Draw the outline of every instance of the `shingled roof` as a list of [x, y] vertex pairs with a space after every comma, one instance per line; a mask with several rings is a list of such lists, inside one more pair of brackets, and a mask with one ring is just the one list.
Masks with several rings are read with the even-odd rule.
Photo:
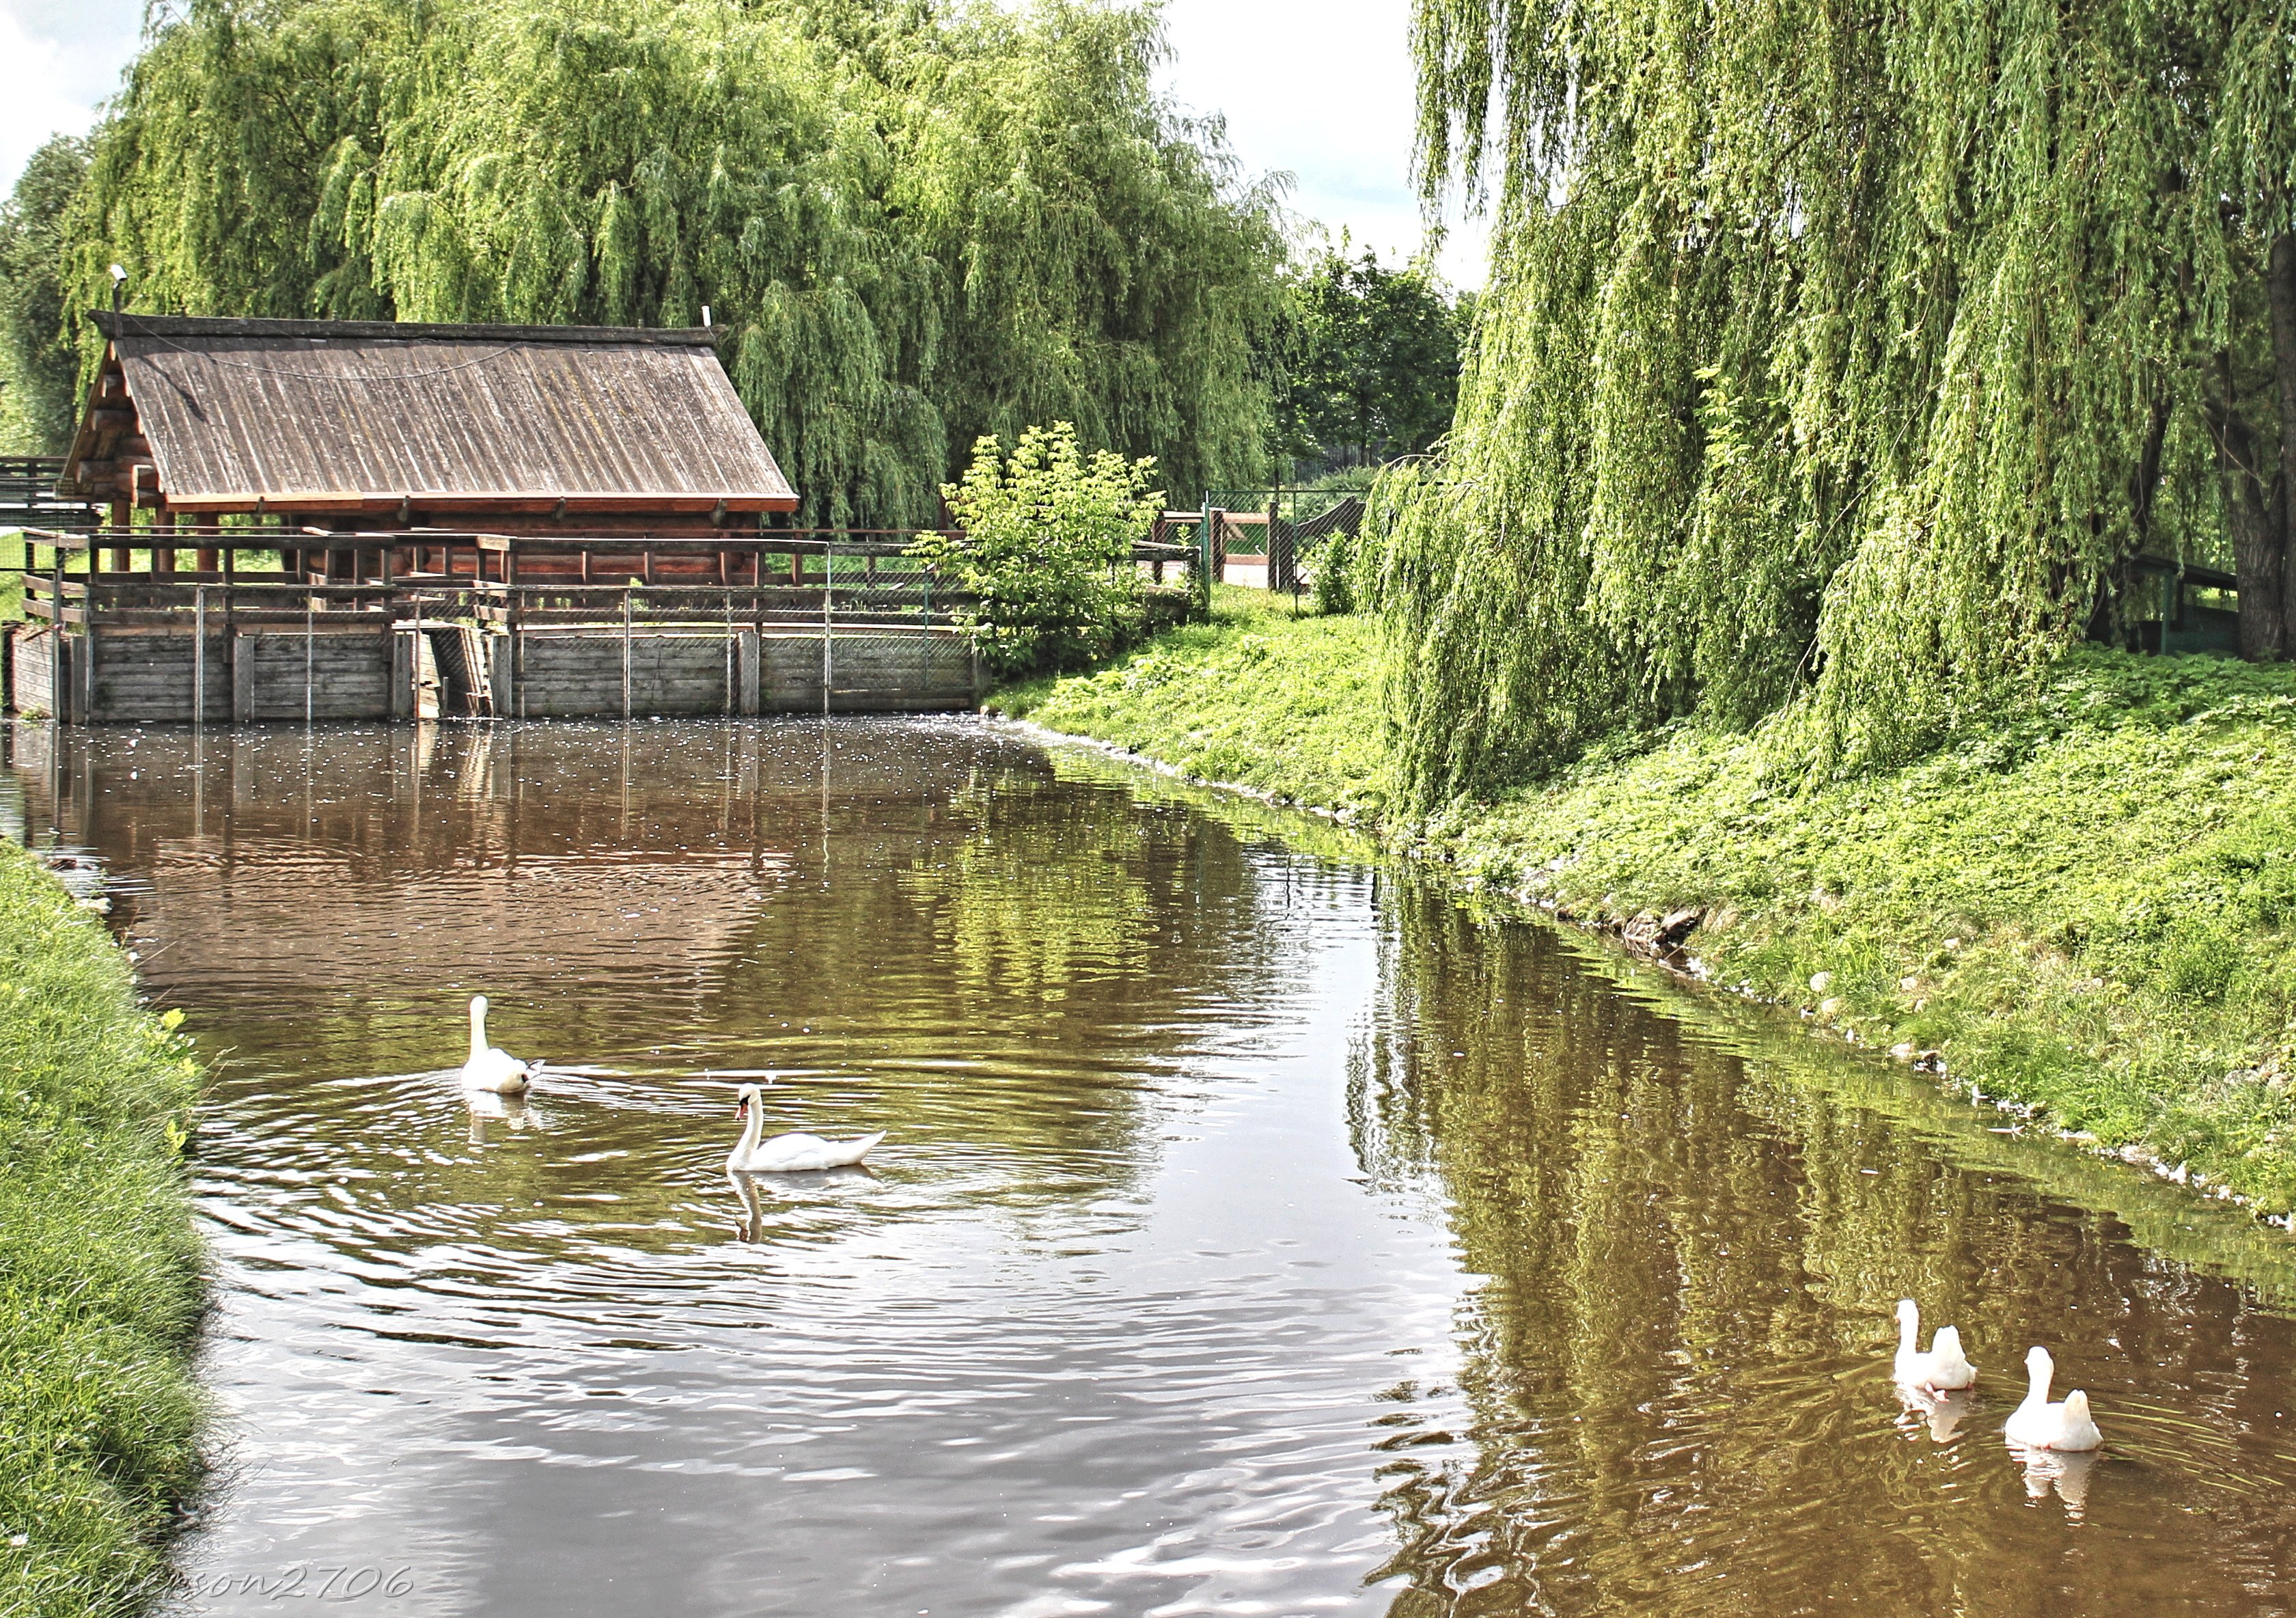
[[381, 512], [414, 504], [463, 512], [749, 513], [792, 510], [797, 499], [718, 364], [710, 331], [164, 317], [98, 312], [92, 316], [112, 343], [64, 472], [66, 485], [91, 497], [193, 512]]

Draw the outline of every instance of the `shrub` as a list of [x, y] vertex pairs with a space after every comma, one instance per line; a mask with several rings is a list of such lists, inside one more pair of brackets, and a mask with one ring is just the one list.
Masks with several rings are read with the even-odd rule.
[[1008, 460], [996, 436], [981, 437], [963, 480], [942, 490], [963, 531], [922, 538], [910, 551], [938, 566], [953, 587], [975, 597], [964, 615], [988, 666], [1000, 676], [1045, 672], [1081, 666], [1118, 651], [1138, 634], [1144, 620], [1141, 582], [1130, 552], [1162, 507], [1162, 493], [1149, 487], [1156, 471], [1152, 457], [1129, 462], [1109, 451], [1083, 455], [1071, 423], [1026, 429]]

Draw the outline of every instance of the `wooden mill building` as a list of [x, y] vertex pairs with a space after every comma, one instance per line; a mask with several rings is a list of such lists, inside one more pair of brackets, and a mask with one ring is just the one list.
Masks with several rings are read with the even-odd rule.
[[709, 331], [193, 318], [96, 313], [107, 347], [58, 489], [109, 510], [110, 524], [92, 534], [37, 536], [47, 562], [26, 569], [29, 631], [18, 631], [9, 666], [14, 706], [73, 719], [397, 718], [429, 712], [528, 715], [964, 708], [975, 700], [975, 661], [928, 574], [903, 555], [908, 536], [803, 533], [783, 526], [799, 500], [724, 373]]
[[111, 507], [115, 529], [145, 511], [164, 527], [256, 515], [293, 526], [363, 534], [426, 530], [533, 537], [704, 539], [758, 526], [761, 515], [793, 512], [799, 501], [719, 365], [709, 329], [660, 330], [161, 317], [94, 314], [110, 341], [63, 473], [62, 491]]

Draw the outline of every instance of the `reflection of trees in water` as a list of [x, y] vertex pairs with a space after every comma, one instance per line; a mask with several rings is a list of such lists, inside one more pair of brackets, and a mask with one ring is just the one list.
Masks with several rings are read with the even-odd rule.
[[[816, 1074], [768, 1092], [778, 1127], [890, 1128], [897, 1138], [1027, 1159], [1046, 1196], [1109, 1185], [1138, 1170], [1158, 1088], [1199, 1011], [1254, 998], [1276, 957], [1250, 856], [1226, 826], [1179, 810], [1143, 809], [1114, 786], [1056, 780], [1040, 749], [977, 727], [834, 722], [609, 727], [497, 725], [236, 731], [63, 734], [62, 755], [14, 760], [37, 813], [151, 888], [123, 895], [116, 919], [146, 948], [148, 981], [193, 1008], [193, 1028], [237, 1057], [224, 1077], [249, 1121], [267, 1118], [274, 1138], [247, 1149], [379, 1162], [413, 1139], [423, 1146], [389, 1167], [391, 1199], [437, 1203], [617, 1194], [626, 1220], [668, 1217], [684, 1194], [664, 1147], [731, 1129], [644, 1110], [648, 1094], [691, 1107], [704, 1069], [772, 1067]], [[496, 1037], [521, 1054], [645, 1071], [622, 1100], [574, 1109], [543, 1170], [498, 1128], [483, 1154], [469, 1148], [467, 1120], [409, 1089], [376, 1105], [305, 1090], [308, 1080], [453, 1065], [463, 1055], [463, 996], [480, 988], [496, 997]], [[634, 1155], [569, 1166], [578, 1149]], [[563, 1080], [537, 1103], [565, 1113]]]
[[1005, 775], [971, 782], [949, 801], [947, 811], [957, 830], [901, 874], [903, 894], [929, 916], [950, 973], [952, 993], [968, 999], [1013, 998], [1030, 1002], [1030, 1014], [1102, 984], [1119, 993], [1121, 980], [1139, 977], [1171, 916], [1160, 916], [1147, 877], [1152, 867], [1169, 868], [1169, 847], [1158, 847], [1158, 822], [1112, 809], [1103, 794], [1060, 788], [1044, 778]]
[[[1848, 1591], [1874, 1611], [2042, 1611], [2043, 1591], [2004, 1578], [2005, 1556], [2058, 1556], [2053, 1523], [2028, 1514], [2017, 1471], [1994, 1451], [2025, 1343], [2072, 1340], [2090, 1367], [2119, 1365], [2214, 1433], [2179, 1437], [2229, 1473], [2281, 1464], [2238, 1435], [2275, 1433], [2292, 1362], [2288, 1322], [2257, 1311], [2240, 1287], [2130, 1246], [2112, 1221], [2043, 1200], [1889, 1120], [1743, 1058], [1620, 991], [1547, 928], [1476, 925], [1447, 895], [1390, 884], [1382, 925], [1382, 1008], [1356, 1049], [1358, 1153], [1373, 1174], [1398, 1177], [1423, 1162], [1440, 1177], [1467, 1268], [1486, 1277], [1459, 1323], [1474, 1454], [1467, 1463], [1422, 1462], [1399, 1447], [1382, 1472], [1403, 1545], [1387, 1572], [1411, 1579], [1397, 1614], [1839, 1611]], [[2105, 1471], [2086, 1501], [2091, 1523], [2122, 1518], [2065, 1576], [2074, 1589], [2148, 1598], [2238, 1596], [2241, 1569], [2271, 1565], [2289, 1531], [2264, 1498], [2162, 1471]], [[1895, 1436], [1885, 1368], [1891, 1302], [1910, 1294], [1970, 1333], [1999, 1405], [1950, 1450]], [[2189, 1511], [2201, 1548], [2165, 1562], [2142, 1547], [2159, 1511]]]

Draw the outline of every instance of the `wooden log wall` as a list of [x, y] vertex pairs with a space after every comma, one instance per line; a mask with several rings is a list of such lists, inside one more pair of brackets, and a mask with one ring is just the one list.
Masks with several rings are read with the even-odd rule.
[[[202, 642], [190, 626], [103, 626], [63, 636], [61, 649], [46, 626], [16, 626], [7, 647], [15, 711], [80, 723], [228, 723], [408, 719], [417, 715], [419, 671], [437, 660], [418, 657], [413, 624], [328, 622], [324, 614], [307, 628], [211, 624]], [[543, 630], [470, 637], [482, 656], [494, 715], [529, 718], [634, 718], [824, 711], [824, 641], [819, 629], [738, 628], [732, 636], [692, 628], [673, 631]], [[979, 669], [966, 637], [948, 630], [857, 629], [831, 636], [825, 710], [834, 712], [957, 711], [978, 706]], [[458, 628], [425, 626], [432, 633], [470, 634]]]

